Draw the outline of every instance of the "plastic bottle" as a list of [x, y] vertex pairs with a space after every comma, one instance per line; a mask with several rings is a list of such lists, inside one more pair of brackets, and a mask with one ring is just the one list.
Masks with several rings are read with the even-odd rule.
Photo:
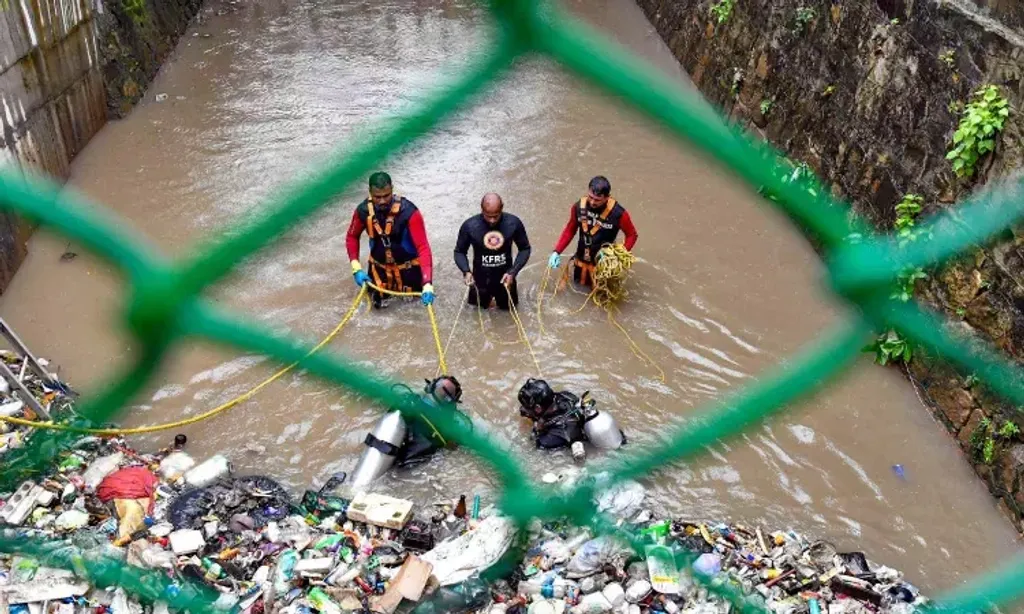
[[518, 584], [517, 591], [519, 595], [532, 596], [539, 595], [544, 598], [564, 598], [573, 584], [561, 578], [551, 578], [549, 577], [522, 581]]
[[282, 553], [278, 561], [274, 579], [274, 589], [277, 594], [284, 594], [288, 592], [294, 573], [294, 569], [299, 557], [296, 551], [289, 549]]
[[201, 562], [203, 568], [206, 572], [203, 577], [210, 582], [214, 582], [223, 576], [223, 568], [217, 563], [208, 558], [203, 558]]

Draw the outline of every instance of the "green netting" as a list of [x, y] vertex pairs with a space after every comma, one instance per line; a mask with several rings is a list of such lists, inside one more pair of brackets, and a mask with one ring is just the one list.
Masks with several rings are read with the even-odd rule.
[[[873, 329], [899, 328], [911, 341], [934, 348], [936, 353], [975, 373], [1009, 401], [1024, 405], [1023, 371], [989, 349], [947, 335], [940, 320], [912, 304], [898, 304], [888, 298], [893, 280], [906, 266], [934, 266], [1011, 225], [1024, 215], [1024, 204], [1016, 197], [1020, 179], [1001, 194], [976, 199], [958, 209], [959, 223], [931, 222], [932, 240], [901, 249], [891, 239], [870, 232], [852, 217], [847, 206], [828, 197], [826, 192], [783, 180], [788, 167], [778, 153], [728, 125], [698, 98], [550, 4], [536, 0], [490, 0], [489, 7], [501, 38], [489, 47], [493, 52], [423, 103], [398, 116], [386, 118], [372, 139], [358, 139], [356, 148], [341, 152], [313, 177], [282, 192], [264, 207], [266, 214], [243, 229], [217, 236], [185, 262], [171, 262], [120, 230], [118, 220], [53, 184], [0, 173], [0, 205], [65, 235], [117, 266], [130, 284], [131, 296], [124, 313], [126, 325], [142, 347], [132, 367], [112, 380], [78, 410], [93, 423], [106, 423], [143, 387], [174, 345], [191, 336], [210, 340], [249, 352], [261, 352], [285, 364], [295, 361], [312, 374], [382, 402], [386, 406], [412, 410], [388, 383], [340, 356], [306, 355], [310, 346], [273, 335], [236, 314], [225, 313], [201, 297], [204, 290], [224, 277], [243, 259], [264, 248], [331, 200], [393, 151], [428, 132], [496, 80], [521, 56], [546, 55], [709, 155], [746, 184], [773, 194], [772, 202], [817, 241], [827, 256], [832, 288], [855, 307], [849, 321], [773, 375], [699, 412], [662, 444], [627, 457], [609, 467], [617, 480], [637, 477], [700, 453], [710, 440], [738, 435], [742, 430], [836, 377], [852, 362]], [[502, 482], [501, 509], [521, 526], [533, 518], [553, 519], [561, 516], [604, 533], [616, 529], [594, 509], [590, 484], [564, 496], [529, 482], [516, 459], [479, 433], [462, 431], [446, 414], [428, 415], [446, 437], [457, 441], [489, 465]], [[166, 577], [43, 540], [7, 533], [0, 535], [0, 551], [32, 553], [53, 566], [77, 568], [103, 586], [118, 583], [143, 599], [163, 598], [173, 608], [213, 612], [212, 593], [197, 587], [169, 591]], [[1024, 557], [1020, 557], [935, 602], [934, 609], [969, 612], [1009, 603], [1024, 591]], [[24, 475], [47, 464], [69, 434], [37, 433], [17, 457], [8, 457], [0, 474], [0, 489], [13, 487]], [[711, 585], [742, 611], [765, 611], [728, 586]], [[853, 231], [871, 239], [853, 246], [843, 241]]]

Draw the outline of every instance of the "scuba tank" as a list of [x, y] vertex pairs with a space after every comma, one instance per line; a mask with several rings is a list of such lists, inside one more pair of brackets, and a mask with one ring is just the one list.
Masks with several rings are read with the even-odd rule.
[[351, 475], [350, 486], [355, 487], [360, 487], [368, 485], [386, 472], [393, 464], [405, 437], [407, 428], [400, 411], [394, 410], [382, 417], [372, 432], [368, 434], [364, 442], [366, 447]]
[[593, 407], [597, 402], [593, 399], [589, 399], [589, 391], [582, 395], [578, 406], [584, 417], [583, 430], [588, 440], [598, 448], [607, 449], [616, 449], [626, 443], [626, 437], [610, 413], [598, 411]]

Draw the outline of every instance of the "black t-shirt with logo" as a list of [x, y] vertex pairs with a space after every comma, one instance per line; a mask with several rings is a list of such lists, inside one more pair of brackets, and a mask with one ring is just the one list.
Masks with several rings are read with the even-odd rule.
[[[517, 274], [528, 261], [531, 249], [524, 225], [517, 216], [503, 212], [497, 225], [493, 227], [489, 226], [481, 214], [469, 218], [461, 225], [455, 249], [455, 262], [463, 273], [471, 271], [467, 255], [471, 246], [473, 250], [473, 263], [472, 270], [476, 284], [481, 287], [497, 284], [506, 273]], [[512, 247], [514, 243], [518, 251], [513, 262]]]

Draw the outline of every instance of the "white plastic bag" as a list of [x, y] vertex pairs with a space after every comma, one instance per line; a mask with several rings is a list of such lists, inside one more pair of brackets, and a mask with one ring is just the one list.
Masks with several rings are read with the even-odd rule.
[[490, 516], [481, 522], [477, 528], [456, 538], [443, 542], [432, 550], [424, 554], [420, 559], [433, 565], [433, 574], [442, 587], [462, 582], [478, 571], [492, 565], [508, 550], [516, 533], [515, 525], [509, 519], [499, 516]]
[[174, 481], [190, 469], [196, 465], [195, 460], [185, 452], [177, 451], [170, 454], [160, 462], [159, 469], [160, 474], [163, 479], [169, 481]]
[[588, 576], [598, 572], [617, 555], [632, 552], [627, 545], [608, 536], [602, 536], [584, 543], [569, 562], [566, 569], [568, 578], [579, 578]]
[[106, 477], [115, 471], [124, 458], [124, 454], [118, 451], [117, 453], [100, 458], [96, 460], [87, 468], [82, 477], [88, 491], [94, 491], [103, 480]]

